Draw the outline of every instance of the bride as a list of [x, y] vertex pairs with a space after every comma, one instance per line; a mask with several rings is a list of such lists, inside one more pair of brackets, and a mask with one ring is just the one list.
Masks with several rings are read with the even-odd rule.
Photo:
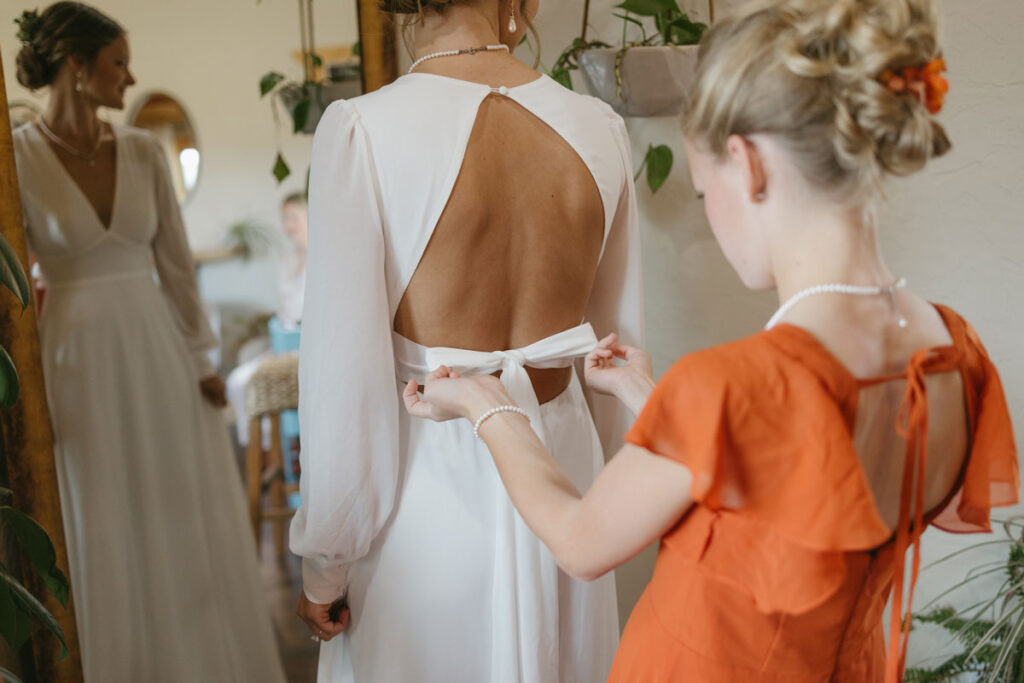
[[629, 143], [622, 119], [598, 100], [574, 94], [510, 56], [539, 9], [537, 0], [384, 0], [386, 9], [416, 19], [414, 67], [389, 87], [328, 108], [315, 136], [310, 185], [309, 254], [300, 368], [303, 504], [292, 525], [291, 549], [303, 557], [304, 591], [297, 608], [321, 646], [318, 681], [592, 682], [606, 678], [619, 636], [612, 575], [587, 585], [567, 577], [515, 512], [486, 450], [466, 424], [411, 421], [401, 408], [403, 385], [443, 363], [466, 373], [497, 373], [577, 486], [587, 488], [603, 465], [601, 437], [614, 452], [624, 426], [615, 406], [586, 398], [571, 363], [596, 346], [596, 333], [619, 329], [630, 343], [638, 343], [642, 328], [638, 232]]

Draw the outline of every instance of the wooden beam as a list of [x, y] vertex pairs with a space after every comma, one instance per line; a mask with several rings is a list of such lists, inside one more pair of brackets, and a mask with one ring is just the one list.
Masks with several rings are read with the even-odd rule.
[[368, 93], [392, 82], [398, 75], [397, 49], [394, 22], [391, 16], [380, 10], [376, 0], [357, 0], [357, 11], [360, 38], [363, 92]]
[[[20, 382], [20, 399], [12, 409], [0, 412], [3, 451], [7, 456], [8, 480], [14, 492], [14, 505], [38, 521], [49, 534], [56, 549], [58, 566], [69, 576], [66, 547], [55, 463], [50, 419], [46, 398], [35, 310], [32, 304], [23, 313], [16, 299], [5, 291], [0, 298], [0, 342], [8, 351], [18, 371]], [[27, 647], [31, 647], [36, 677], [40, 683], [82, 683], [83, 679], [73, 603], [66, 609], [50, 596], [34, 573], [27, 573], [25, 585], [55, 617], [64, 633], [70, 655], [58, 663], [59, 642], [45, 630], [36, 631]], [[16, 171], [4, 75], [0, 62], [0, 230], [24, 265], [28, 263], [27, 245]], [[76, 588], [72, 586], [72, 599]]]

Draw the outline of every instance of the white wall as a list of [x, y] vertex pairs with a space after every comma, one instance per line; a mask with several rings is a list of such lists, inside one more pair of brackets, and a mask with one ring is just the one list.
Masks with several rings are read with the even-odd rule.
[[[906, 276], [913, 287], [936, 301], [952, 305], [975, 325], [1000, 369], [1018, 434], [1024, 434], [1024, 363], [1020, 340], [1024, 331], [1024, 149], [1024, 42], [1019, 40], [1019, 27], [1024, 25], [1024, 4], [1018, 0], [944, 0], [944, 45], [951, 89], [941, 118], [954, 144], [953, 151], [917, 176], [892, 183], [883, 221], [884, 246], [893, 272]], [[663, 188], [653, 198], [644, 184], [639, 190], [644, 248], [648, 343], [660, 374], [680, 354], [757, 331], [777, 304], [771, 295], [747, 293], [718, 251], [689, 182], [676, 121], [669, 119], [633, 119], [626, 121], [633, 140], [634, 160], [639, 164], [649, 143], [672, 145], [678, 163]], [[583, 3], [544, 0], [538, 18], [544, 63], [548, 66], [579, 31]], [[919, 607], [962, 578], [970, 567], [1006, 555], [1001, 548], [967, 556], [922, 573], [915, 604]], [[620, 604], [624, 616], [649, 575], [653, 555], [650, 551], [619, 572]], [[610, 13], [617, 0], [591, 0], [591, 35], [615, 43], [622, 26]], [[931, 531], [925, 537], [925, 563], [985, 538], [953, 536]], [[924, 627], [912, 635], [910, 663], [946, 648], [947, 638]], [[692, 16], [707, 20], [707, 3], [679, 0]], [[715, 10], [721, 17], [729, 3], [718, 0]], [[969, 604], [967, 595], [954, 603]]]
[[[218, 245], [231, 223], [248, 217], [278, 228], [280, 200], [290, 192], [303, 189], [310, 155], [311, 136], [292, 136], [288, 125], [276, 129], [268, 101], [260, 101], [258, 82], [263, 73], [274, 69], [298, 80], [302, 70], [291, 54], [300, 46], [298, 4], [292, 0], [89, 0], [91, 4], [117, 19], [128, 31], [132, 54], [132, 69], [139, 83], [127, 93], [126, 104], [128, 109], [149, 90], [163, 90], [176, 96], [190, 114], [197, 132], [202, 162], [197, 190], [184, 209], [189, 237], [194, 249]], [[275, 273], [266, 259], [252, 262], [205, 266], [201, 270], [203, 297], [215, 301], [243, 302], [272, 310], [275, 304]], [[335, 0], [315, 3], [317, 45], [351, 44], [359, 39], [354, 0]], [[27, 100], [33, 97], [16, 82], [15, 56], [20, 48], [13, 19], [25, 8], [47, 5], [16, 0], [0, 0], [0, 49], [9, 99]], [[270, 172], [279, 140], [294, 174], [279, 186]], [[122, 123], [124, 114], [111, 112], [110, 119]]]

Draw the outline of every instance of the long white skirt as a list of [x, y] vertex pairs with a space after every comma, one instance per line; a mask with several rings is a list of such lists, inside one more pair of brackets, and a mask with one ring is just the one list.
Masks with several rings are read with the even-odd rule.
[[[349, 569], [352, 624], [342, 636], [322, 645], [317, 683], [595, 683], [606, 680], [618, 641], [618, 626], [614, 579], [611, 573], [592, 583], [577, 582], [558, 570], [548, 552], [512, 509], [491, 457], [465, 420], [438, 423], [410, 417], [401, 411], [402, 468], [394, 513], [367, 557]], [[579, 490], [587, 490], [603, 465], [602, 450], [575, 373], [569, 389], [541, 407], [541, 417], [550, 450]], [[529, 623], [554, 621], [554, 634], [550, 636]], [[531, 669], [530, 662], [555, 662], [554, 668]], [[538, 603], [537, 594], [551, 595], [546, 604]], [[508, 535], [509, 522], [516, 530]]]
[[197, 374], [166, 300], [151, 276], [51, 288], [47, 295], [41, 327], [47, 393], [55, 434], [55, 454], [86, 683], [282, 683], [284, 678], [258, 570], [256, 550], [225, 425], [215, 409], [200, 398]]

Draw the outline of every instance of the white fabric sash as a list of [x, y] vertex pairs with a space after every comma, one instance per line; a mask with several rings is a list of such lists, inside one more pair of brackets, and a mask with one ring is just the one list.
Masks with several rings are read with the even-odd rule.
[[450, 367], [465, 375], [489, 374], [501, 370], [500, 379], [515, 402], [528, 413], [533, 427], [543, 442], [545, 440], [541, 423], [539, 403], [525, 367], [546, 369], [568, 367], [573, 359], [584, 356], [596, 346], [598, 341], [590, 323], [585, 323], [518, 349], [490, 352], [483, 352], [443, 347], [427, 348], [425, 359], [427, 368], [432, 371], [442, 365]]

